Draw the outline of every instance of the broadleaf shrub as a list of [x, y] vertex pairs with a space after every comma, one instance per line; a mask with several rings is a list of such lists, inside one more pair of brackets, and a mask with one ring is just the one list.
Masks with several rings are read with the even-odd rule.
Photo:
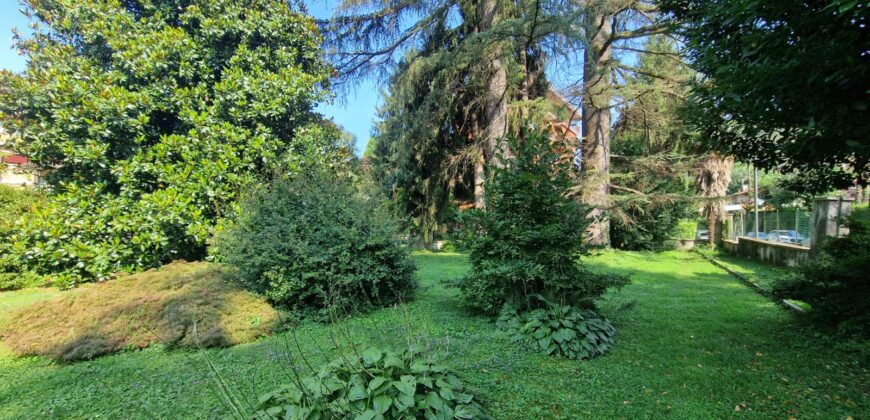
[[281, 417], [292, 419], [326, 418], [333, 419], [404, 419], [409, 418], [446, 419], [486, 419], [490, 418], [457, 376], [444, 366], [425, 357], [419, 349], [406, 350], [400, 353], [373, 348], [368, 348], [360, 353], [340, 358], [322, 366], [318, 373], [305, 377], [264, 394], [259, 399], [259, 411], [254, 417], [261, 418]]
[[842, 334], [870, 338], [870, 282], [867, 275], [870, 261], [870, 210], [865, 207], [854, 211], [847, 221], [848, 235], [837, 238], [828, 238], [824, 244], [822, 253], [816, 258], [800, 266], [796, 272], [775, 282], [772, 290], [774, 297], [803, 301], [811, 306], [810, 315], [819, 322], [838, 329]]
[[25, 188], [17, 188], [4, 185], [0, 185], [0, 290], [9, 290], [42, 285], [47, 281], [44, 277], [30, 271], [20, 269], [17, 259], [11, 255], [11, 245], [7, 239], [16, 233], [16, 222], [44, 202], [44, 194], [40, 190]]
[[563, 302], [582, 307], [594, 307], [594, 300], [610, 288], [622, 286], [629, 281], [623, 276], [592, 273], [582, 267], [579, 257], [588, 252], [584, 240], [590, 221], [585, 217], [591, 209], [568, 195], [572, 185], [569, 171], [577, 170], [573, 166], [561, 167], [559, 157], [550, 147], [548, 135], [538, 133], [526, 137], [523, 141], [509, 140], [512, 153], [504, 162], [504, 167], [491, 167], [486, 183], [486, 212], [475, 211], [462, 219], [466, 229], [461, 235], [469, 249], [472, 269], [468, 275], [457, 282], [467, 305], [476, 310], [494, 315], [506, 304], [524, 311], [542, 306], [541, 300], [533, 297], [539, 295], [550, 301]]
[[240, 204], [239, 219], [216, 236], [213, 251], [222, 261], [239, 269], [240, 280], [250, 289], [262, 293], [275, 303], [295, 311], [311, 313], [324, 317], [362, 311], [411, 299], [416, 288], [415, 268], [406, 248], [398, 239], [399, 235], [396, 221], [377, 199], [354, 187], [348, 179], [330, 172], [312, 169], [295, 174], [278, 176], [271, 184], [257, 189]]
[[264, 182], [279, 167], [296, 168], [307, 161], [328, 165], [335, 160], [334, 136], [323, 131], [324, 122], [312, 111], [313, 104], [324, 97], [330, 72], [322, 59], [316, 23], [284, 1], [262, 0], [218, 2], [207, 0], [154, 0], [122, 1], [82, 0], [57, 2], [25, 2], [31, 16], [41, 24], [20, 46], [29, 63], [23, 74], [0, 72], [0, 123], [15, 136], [15, 147], [47, 171], [45, 179], [53, 193], [47, 203], [16, 226], [14, 233], [2, 239], [12, 274], [30, 272], [50, 276], [61, 286], [108, 279], [114, 272], [152, 268], [176, 259], [196, 260], [205, 258], [210, 231], [230, 210], [246, 187]]
[[543, 354], [561, 356], [570, 359], [589, 359], [607, 353], [614, 343], [616, 331], [612, 324], [604, 317], [589, 309], [581, 309], [573, 306], [548, 303], [548, 307], [520, 313], [509, 307], [504, 308], [499, 318], [499, 326], [514, 334], [515, 340], [524, 342]]

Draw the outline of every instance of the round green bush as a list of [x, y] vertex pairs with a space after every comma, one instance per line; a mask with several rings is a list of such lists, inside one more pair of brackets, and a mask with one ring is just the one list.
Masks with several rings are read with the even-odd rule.
[[255, 418], [271, 418], [280, 417], [296, 419], [309, 418], [349, 419], [404, 419], [409, 418], [446, 419], [481, 419], [490, 418], [457, 377], [445, 367], [426, 358], [419, 347], [399, 353], [370, 348], [358, 354], [340, 358], [321, 367], [319, 372], [278, 388], [261, 396], [259, 410]]
[[355, 188], [351, 183], [340, 176], [322, 171], [304, 171], [297, 174], [281, 176], [269, 185], [259, 188], [242, 201], [238, 220], [217, 235], [213, 252], [226, 263], [238, 268], [241, 281], [251, 289], [264, 294], [274, 303], [299, 312], [314, 312], [320, 316], [332, 316], [362, 311], [399, 302], [411, 298], [416, 288], [415, 269], [406, 249], [398, 240], [397, 223], [379, 201]]

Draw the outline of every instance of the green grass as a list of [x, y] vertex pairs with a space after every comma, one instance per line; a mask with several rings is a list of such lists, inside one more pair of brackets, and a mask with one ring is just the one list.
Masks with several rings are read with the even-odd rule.
[[[868, 371], [851, 356], [838, 351], [796, 322], [791, 314], [753, 292], [726, 273], [692, 253], [607, 253], [589, 260], [593, 269], [629, 273], [634, 283], [607, 296], [601, 306], [620, 331], [613, 352], [588, 362], [549, 358], [520, 349], [486, 319], [468, 315], [454, 290], [443, 287], [441, 281], [461, 275], [467, 268], [467, 258], [458, 254], [422, 254], [415, 257], [420, 264], [421, 294], [404, 309], [389, 308], [333, 326], [306, 324], [295, 331], [228, 349], [206, 350], [205, 355], [242, 394], [250, 396], [287, 380], [282, 348], [299, 344], [313, 365], [333, 356], [330, 337], [348, 332], [355, 340], [400, 345], [409, 334], [426, 334], [434, 348], [450, 354], [448, 361], [496, 418], [511, 419], [546, 418], [711, 418], [734, 417], [763, 418], [865, 418], [870, 411]], [[151, 348], [68, 365], [54, 364], [40, 358], [18, 359], [0, 358], [0, 418], [63, 417], [214, 417], [226, 413], [214, 393], [205, 358], [196, 352]]]
[[738, 273], [748, 277], [766, 291], [770, 291], [774, 282], [778, 279], [786, 275], [795, 269], [790, 268], [774, 266], [736, 256], [720, 251], [703, 251], [707, 255]]

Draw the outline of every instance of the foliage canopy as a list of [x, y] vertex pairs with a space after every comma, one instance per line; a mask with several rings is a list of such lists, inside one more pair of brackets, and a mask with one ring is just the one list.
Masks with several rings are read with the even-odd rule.
[[196, 260], [205, 256], [206, 240], [217, 220], [229, 213], [242, 187], [264, 181], [276, 167], [296, 168], [304, 161], [327, 161], [334, 157], [336, 135], [311, 112], [312, 103], [323, 97], [329, 73], [319, 54], [320, 37], [313, 20], [276, 1], [145, 0], [133, 2], [62, 0], [50, 2], [30, 1], [27, 9], [39, 25], [32, 38], [20, 40], [19, 47], [29, 60], [25, 74], [0, 73], [0, 117], [4, 126], [18, 135], [16, 147], [49, 172], [46, 179], [55, 194], [47, 205], [41, 207], [2, 244], [2, 251], [15, 256], [19, 269], [54, 275], [61, 284], [102, 279], [117, 271], [147, 268], [178, 258]]
[[867, 63], [870, 40], [867, 29], [870, 10], [865, 3], [850, 0], [774, 1], [741, 0], [724, 2], [699, 0], [663, 0], [660, 5], [675, 18], [678, 31], [685, 37], [690, 63], [704, 78], [694, 85], [689, 123], [713, 148], [754, 164], [759, 168], [801, 173], [801, 177], [793, 180], [796, 187], [812, 192], [824, 192], [833, 187], [842, 188], [856, 182], [866, 184], [870, 178], [870, 69]]

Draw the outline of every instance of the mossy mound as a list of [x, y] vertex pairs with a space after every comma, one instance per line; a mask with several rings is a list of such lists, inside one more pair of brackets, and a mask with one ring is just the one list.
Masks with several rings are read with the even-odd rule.
[[16, 355], [40, 355], [63, 361], [84, 360], [126, 349], [144, 348], [154, 343], [162, 343], [169, 346], [194, 347], [198, 344], [207, 347], [221, 347], [251, 341], [272, 331], [278, 323], [278, 313], [262, 298], [248, 292], [236, 284], [231, 270], [216, 264], [175, 262], [157, 269], [126, 276], [63, 293], [58, 297], [19, 309], [0, 326], [0, 337]]

